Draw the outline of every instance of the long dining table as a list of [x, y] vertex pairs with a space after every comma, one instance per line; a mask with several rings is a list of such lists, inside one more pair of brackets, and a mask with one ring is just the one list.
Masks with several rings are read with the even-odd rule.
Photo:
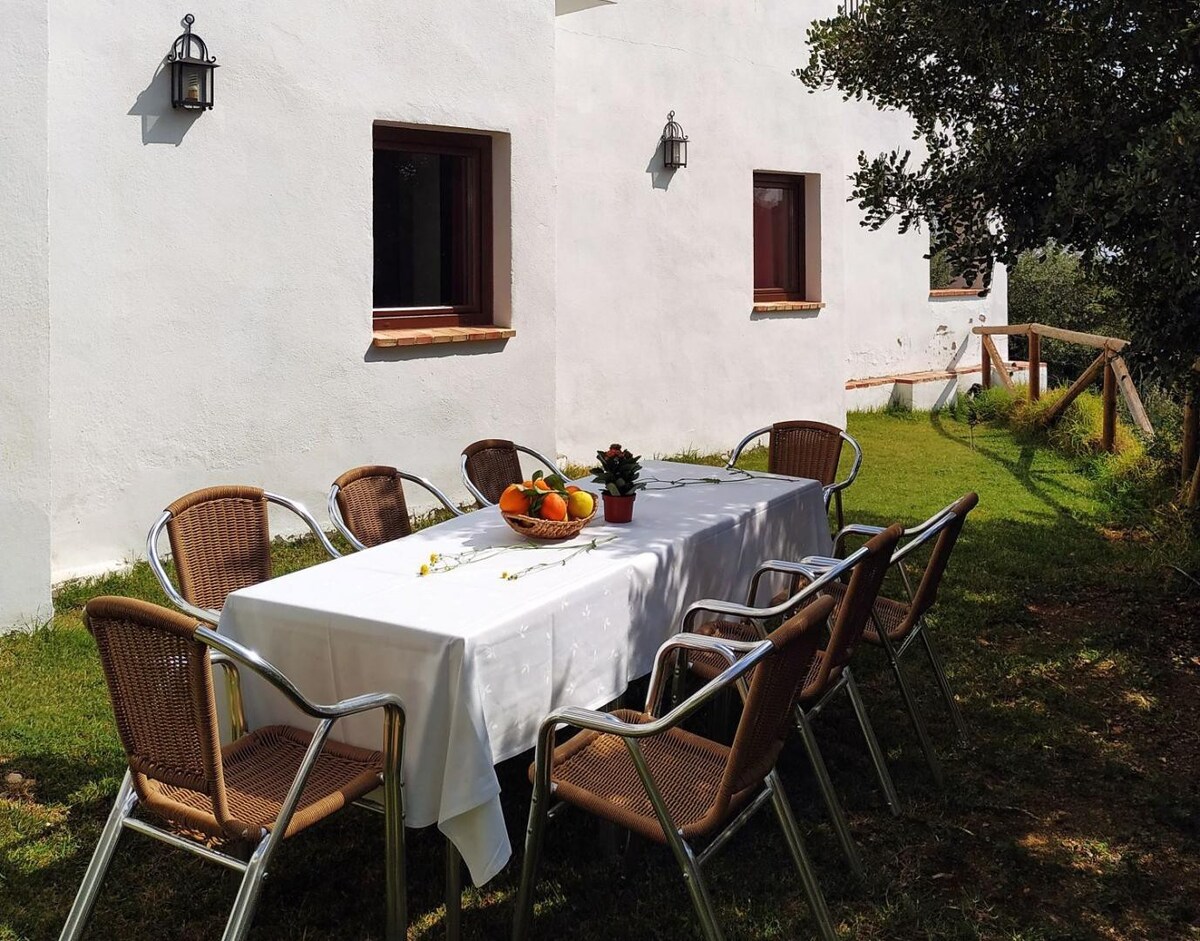
[[[831, 542], [821, 486], [815, 481], [660, 461], [646, 461], [632, 524], [606, 525], [600, 511], [578, 537], [563, 542], [536, 543], [511, 531], [495, 506], [478, 510], [397, 540], [239, 590], [226, 599], [218, 629], [270, 659], [312, 700], [330, 702], [374, 690], [398, 693], [405, 703], [404, 779], [407, 826], [437, 825], [464, 859], [475, 884], [483, 885], [503, 868], [513, 853], [501, 809], [496, 764], [532, 749], [544, 715], [565, 705], [597, 708], [619, 697], [632, 681], [649, 673], [658, 647], [676, 631], [686, 606], [704, 597], [744, 601], [750, 575], [761, 561], [830, 554]], [[250, 726], [279, 722], [304, 725], [278, 694], [250, 681], [243, 692]], [[339, 722], [333, 737], [364, 747], [380, 748], [383, 722], [376, 716], [359, 716]]]

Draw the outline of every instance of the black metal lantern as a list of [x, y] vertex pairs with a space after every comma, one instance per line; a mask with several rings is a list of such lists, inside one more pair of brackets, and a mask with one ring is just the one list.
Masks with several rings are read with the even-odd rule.
[[675, 169], [687, 166], [687, 157], [688, 137], [684, 134], [680, 125], [674, 120], [675, 112], [671, 111], [668, 116], [668, 122], [665, 127], [662, 135], [663, 155], [664, 166], [669, 169]]
[[175, 41], [167, 60], [171, 65], [172, 107], [194, 110], [207, 110], [213, 107], [214, 70], [217, 66], [214, 57], [210, 57], [205, 42], [190, 30], [195, 17], [189, 13], [184, 18], [185, 31]]

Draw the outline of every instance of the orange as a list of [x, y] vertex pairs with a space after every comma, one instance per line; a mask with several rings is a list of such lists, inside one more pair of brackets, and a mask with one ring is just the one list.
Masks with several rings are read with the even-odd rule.
[[565, 491], [570, 494], [581, 492], [581, 488], [577, 486], [573, 485], [569, 485], [565, 487]]
[[520, 484], [521, 487], [525, 489], [533, 489], [533, 482], [527, 479]]
[[546, 495], [541, 504], [540, 515], [542, 519], [559, 521], [566, 520], [568, 515], [567, 503], [559, 493], [551, 492]]
[[533, 483], [537, 490], [548, 491], [552, 489], [544, 478], [540, 478]]
[[499, 501], [499, 506], [502, 512], [521, 515], [529, 513], [530, 499], [523, 493], [520, 485], [512, 484], [503, 491]]

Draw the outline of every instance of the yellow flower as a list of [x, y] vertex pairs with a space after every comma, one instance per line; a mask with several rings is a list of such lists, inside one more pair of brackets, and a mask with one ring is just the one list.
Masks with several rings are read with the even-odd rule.
[[507, 580], [509, 578], [509, 574], [506, 572], [502, 572], [500, 577], [503, 579]]
[[420, 568], [419, 576], [427, 576], [430, 572], [430, 568], [428, 564], [423, 564]]
[[439, 560], [439, 556], [437, 552], [431, 553], [430, 558], [430, 562], [436, 564]]

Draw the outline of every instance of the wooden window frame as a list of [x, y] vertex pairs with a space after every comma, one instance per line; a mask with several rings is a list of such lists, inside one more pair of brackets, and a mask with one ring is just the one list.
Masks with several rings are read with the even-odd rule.
[[373, 308], [373, 326], [375, 330], [486, 325], [493, 323], [493, 213], [492, 138], [487, 135], [418, 129], [376, 123], [373, 127], [373, 149], [460, 156], [467, 161], [466, 209], [469, 227], [463, 266], [466, 283], [466, 302], [454, 305], [388, 308]]
[[806, 175], [800, 174], [788, 174], [755, 171], [753, 175], [753, 187], [757, 189], [761, 185], [786, 188], [793, 191], [796, 208], [796, 225], [790, 234], [791, 240], [789, 255], [799, 289], [791, 291], [781, 287], [760, 288], [756, 285], [754, 289], [754, 299], [755, 303], [802, 302], [811, 300], [807, 295], [806, 244], [808, 235], [807, 228]]

